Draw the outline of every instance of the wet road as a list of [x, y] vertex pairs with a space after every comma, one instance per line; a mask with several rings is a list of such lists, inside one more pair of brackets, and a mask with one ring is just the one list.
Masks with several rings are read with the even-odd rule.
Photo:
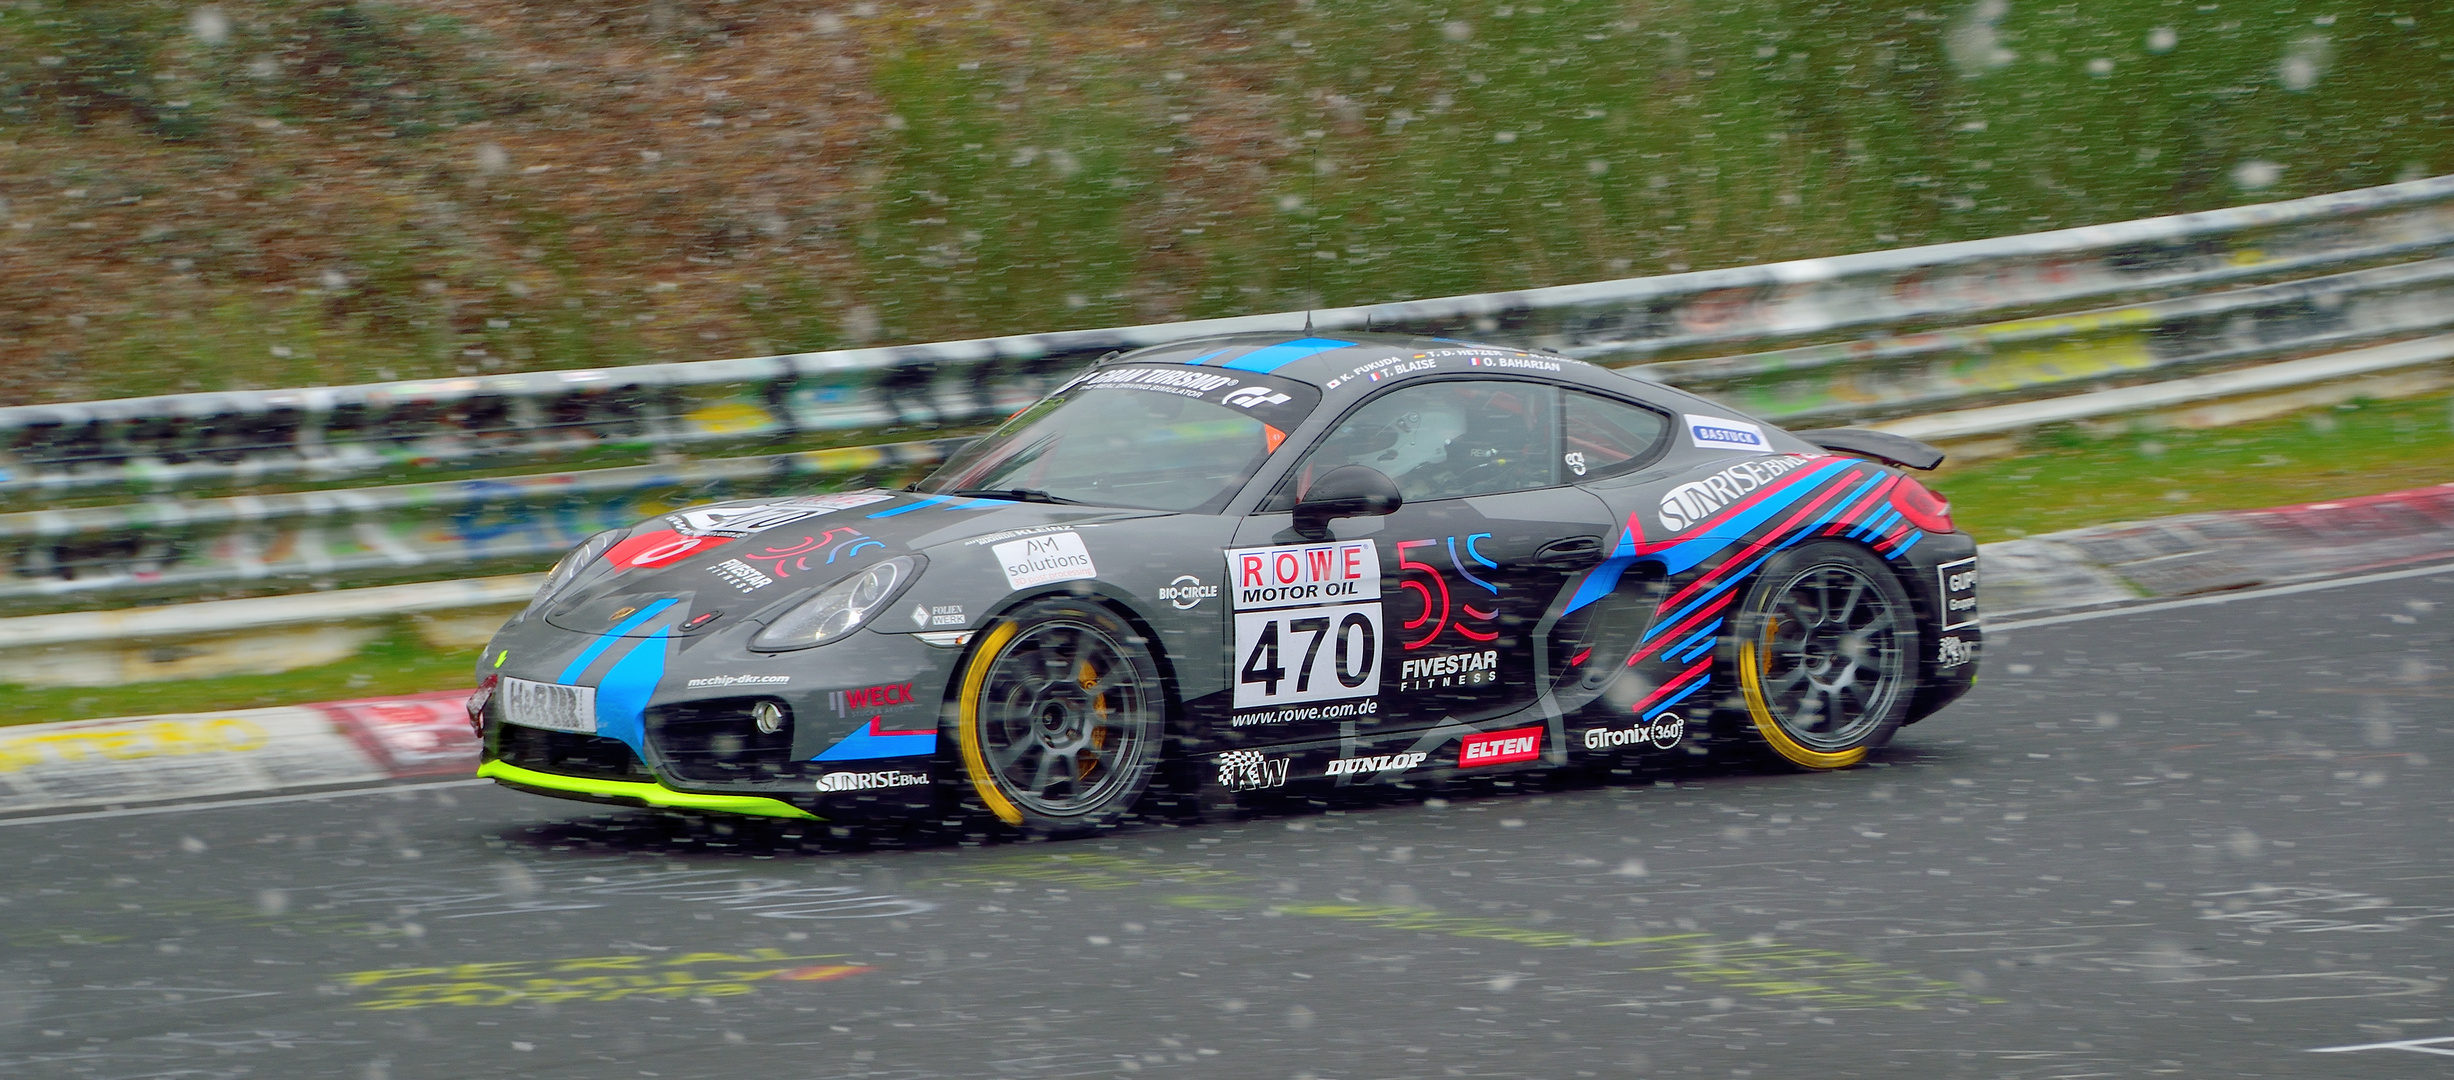
[[979, 846], [761, 825], [730, 829], [465, 785], [0, 826], [0, 1074], [14, 1078], [255, 1077], [872, 1077], [2009, 1076], [2442, 1076], [2454, 1062], [2454, 787], [2454, 571], [1994, 631], [1978, 691], [1938, 719], [1907, 730], [1873, 768], [1804, 776], [1702, 764], [1540, 792], [1464, 791], [1202, 825], [1141, 827], [1097, 841]]

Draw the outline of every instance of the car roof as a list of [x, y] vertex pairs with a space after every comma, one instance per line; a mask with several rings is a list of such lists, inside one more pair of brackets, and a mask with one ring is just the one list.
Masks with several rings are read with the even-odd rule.
[[1309, 334], [1262, 332], [1199, 338], [1141, 349], [1106, 361], [1102, 364], [1178, 364], [1275, 376], [1309, 384], [1323, 392], [1325, 402], [1357, 398], [1392, 379], [1427, 374], [1516, 374], [1551, 379], [1634, 395], [1662, 389], [1619, 373], [1558, 354], [1454, 339], [1383, 332], [1332, 332]]

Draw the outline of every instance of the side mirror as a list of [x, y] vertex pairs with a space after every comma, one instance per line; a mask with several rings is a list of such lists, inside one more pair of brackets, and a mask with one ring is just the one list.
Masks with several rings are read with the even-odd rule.
[[1315, 541], [1329, 539], [1328, 522], [1340, 518], [1388, 515], [1402, 506], [1402, 496], [1395, 484], [1388, 476], [1368, 466], [1350, 464], [1333, 469], [1315, 481], [1293, 509], [1293, 529], [1299, 535]]

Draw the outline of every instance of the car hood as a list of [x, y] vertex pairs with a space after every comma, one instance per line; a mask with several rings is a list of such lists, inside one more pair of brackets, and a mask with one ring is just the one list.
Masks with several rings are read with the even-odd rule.
[[548, 605], [544, 621], [565, 631], [635, 637], [670, 631], [710, 612], [729, 619], [762, 618], [879, 560], [1002, 532], [1162, 515], [1160, 511], [948, 497], [876, 489], [820, 496], [747, 500], [693, 507], [640, 522]]

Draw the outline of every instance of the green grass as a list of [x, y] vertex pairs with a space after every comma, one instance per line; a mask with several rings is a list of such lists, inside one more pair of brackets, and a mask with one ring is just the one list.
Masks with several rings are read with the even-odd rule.
[[471, 686], [476, 650], [436, 650], [403, 625], [372, 641], [355, 656], [335, 663], [278, 674], [124, 684], [111, 687], [37, 688], [0, 684], [0, 726], [51, 721], [244, 709], [444, 690]]
[[1952, 502], [1955, 523], [1985, 542], [2099, 524], [2205, 511], [2245, 509], [2360, 496], [2454, 481], [2454, 398], [2437, 396], [2385, 403], [2357, 402], [2251, 424], [2216, 429], [2126, 433], [2099, 439], [2068, 429], [2035, 436], [2021, 455], [1941, 470], [1929, 483]]
[[[1951, 500], [1958, 525], [1986, 542], [2089, 525], [2199, 511], [2252, 508], [2363, 495], [2454, 481], [2454, 398], [2439, 396], [2387, 403], [2355, 403], [2259, 423], [2212, 430], [2130, 433], [2095, 439], [2069, 429], [2044, 434], [2019, 456], [1943, 469], [1928, 482]], [[469, 687], [473, 652], [434, 650], [404, 626], [384, 635], [350, 660], [289, 673], [93, 688], [43, 689], [0, 686], [0, 725], [58, 720], [260, 707]]]
[[[160, 0], [0, 5], [1, 240], [13, 272], [0, 286], [0, 387], [27, 397], [316, 384], [722, 356], [1194, 318], [1532, 287], [1987, 237], [2302, 196], [2454, 170], [2454, 17], [2422, 5], [2351, 10], [2307, 0], [2246, 4], [1598, 0], [1142, 5], [856, 6], [818, 41], [807, 6], [775, 0], [541, 8], [468, 0], [450, 21], [372, 0], [222, 0], [230, 36], [214, 44], [191, 29], [198, 5]], [[734, 87], [723, 95], [638, 92], [631, 60], [648, 50], [673, 86]], [[480, 150], [499, 141], [515, 159], [487, 173]]]

